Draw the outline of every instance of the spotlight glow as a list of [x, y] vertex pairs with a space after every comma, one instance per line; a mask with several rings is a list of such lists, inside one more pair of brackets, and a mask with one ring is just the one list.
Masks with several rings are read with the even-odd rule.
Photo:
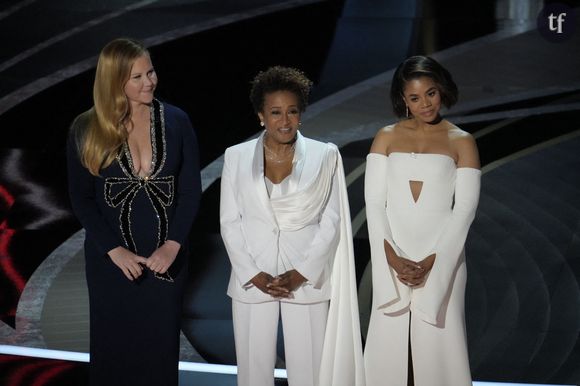
[[[4, 345], [0, 345], [0, 354], [23, 356], [50, 359], [66, 360], [77, 362], [89, 362], [89, 353], [84, 353], [35, 348]], [[187, 362], [179, 361], [179, 370], [185, 371], [232, 375], [237, 374], [237, 367], [232, 365], [227, 365]], [[575, 386], [573, 385], [559, 385], [537, 384], [509, 383], [485, 382], [473, 382], [473, 386]], [[276, 378], [287, 378], [287, 373], [285, 369], [276, 369], [274, 373]]]
[[[48, 359], [66, 360], [71, 361], [88, 363], [90, 357], [88, 353], [84, 353], [35, 348], [5, 345], [0, 345], [0, 354], [32, 357]], [[179, 370], [185, 371], [233, 375], [237, 374], [237, 367], [232, 365], [227, 365], [189, 362], [179, 361]], [[285, 369], [275, 369], [274, 374], [276, 378], [287, 378], [287, 374]]]

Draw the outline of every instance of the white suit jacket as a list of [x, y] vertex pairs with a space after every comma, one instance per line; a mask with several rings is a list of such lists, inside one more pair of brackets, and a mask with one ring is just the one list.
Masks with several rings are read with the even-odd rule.
[[[274, 276], [296, 268], [308, 281], [294, 292], [294, 298], [282, 300], [297, 303], [314, 303], [330, 299], [330, 282], [331, 264], [335, 254], [340, 234], [340, 201], [336, 171], [333, 177], [330, 196], [320, 215], [314, 217], [310, 223], [301, 229], [293, 231], [280, 230], [271, 206], [264, 179], [263, 134], [258, 138], [226, 149], [221, 184], [220, 214], [221, 234], [232, 265], [228, 294], [232, 298], [242, 302], [255, 303], [277, 300], [248, 283], [255, 275], [262, 271]], [[289, 193], [302, 189], [318, 177], [321, 163], [330, 148], [338, 154], [337, 146], [308, 139], [298, 133], [292, 172], [289, 178]]]
[[[255, 303], [276, 300], [247, 283], [258, 273], [262, 271], [275, 275], [294, 268], [308, 279], [307, 283], [294, 292], [295, 298], [289, 301], [300, 303], [312, 303], [330, 299], [320, 372], [319, 385], [324, 386], [365, 386], [364, 369], [359, 321], [351, 224], [346, 185], [341, 156], [334, 144], [326, 144], [305, 138], [298, 133], [293, 169], [289, 183], [288, 198], [298, 191], [303, 204], [301, 213], [294, 213], [291, 208], [284, 214], [277, 208], [278, 218], [286, 223], [278, 225], [265, 185], [263, 158], [263, 137], [237, 145], [226, 150], [221, 189], [220, 219], [222, 236], [232, 264], [228, 293], [233, 298], [242, 302]], [[315, 180], [323, 183], [315, 185], [319, 192], [327, 189], [318, 189], [331, 181], [331, 190], [325, 205], [313, 205], [306, 197], [316, 197], [311, 183]], [[333, 176], [320, 172], [323, 163], [325, 172], [332, 170]], [[300, 223], [299, 227], [287, 226], [291, 222]], [[311, 212], [307, 211], [314, 206], [323, 208]], [[291, 231], [282, 230], [296, 228]]]

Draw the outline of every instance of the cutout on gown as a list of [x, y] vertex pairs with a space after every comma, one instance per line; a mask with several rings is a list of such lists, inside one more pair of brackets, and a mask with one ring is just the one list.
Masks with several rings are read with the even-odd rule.
[[419, 181], [411, 180], [409, 182], [410, 189], [414, 202], [417, 203], [417, 202], [420, 197], [422, 190], [423, 185], [423, 181]]

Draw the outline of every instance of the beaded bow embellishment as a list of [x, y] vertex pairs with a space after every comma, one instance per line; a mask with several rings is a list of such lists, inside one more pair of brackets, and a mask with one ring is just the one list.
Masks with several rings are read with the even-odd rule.
[[[125, 177], [106, 177], [104, 184], [105, 201], [111, 207], [116, 208], [120, 206], [119, 220], [121, 233], [127, 248], [137, 254], [137, 247], [132, 235], [130, 215], [134, 198], [142, 189], [146, 193], [157, 215], [158, 223], [157, 247], [161, 246], [167, 239], [168, 231], [168, 223], [166, 207], [171, 205], [174, 197], [174, 176], [157, 177], [164, 165], [166, 156], [165, 129], [163, 106], [158, 100], [154, 99], [151, 111], [152, 168], [151, 174], [144, 178], [135, 174], [127, 141], [123, 145], [123, 149], [116, 157]], [[162, 159], [157, 159], [160, 154]], [[165, 278], [163, 275], [158, 278]]]

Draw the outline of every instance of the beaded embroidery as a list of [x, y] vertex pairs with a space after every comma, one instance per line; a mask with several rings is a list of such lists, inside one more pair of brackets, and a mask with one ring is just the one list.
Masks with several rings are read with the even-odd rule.
[[[126, 246], [132, 253], [137, 253], [137, 247], [133, 238], [131, 228], [131, 213], [133, 200], [140, 190], [144, 190], [152, 205], [158, 219], [157, 249], [167, 240], [168, 230], [168, 221], [166, 207], [172, 204], [174, 196], [174, 176], [157, 177], [166, 162], [166, 148], [164, 110], [162, 104], [154, 98], [151, 110], [151, 126], [152, 158], [151, 174], [145, 177], [141, 177], [135, 174], [132, 159], [127, 141], [123, 144], [123, 148], [116, 157], [118, 162], [125, 177], [106, 177], [104, 183], [104, 189], [105, 202], [111, 207], [116, 208], [120, 206], [119, 220], [121, 233]], [[155, 277], [163, 280], [174, 281], [168, 273], [162, 275], [155, 273]], [[161, 154], [161, 159], [158, 163], [158, 154]]]

